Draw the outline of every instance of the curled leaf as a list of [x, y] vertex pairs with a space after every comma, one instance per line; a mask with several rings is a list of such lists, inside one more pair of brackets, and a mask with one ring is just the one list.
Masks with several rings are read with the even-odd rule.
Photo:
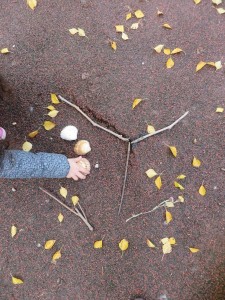
[[152, 178], [158, 174], [152, 169], [148, 169], [145, 173], [146, 173], [146, 175], [150, 178]]
[[158, 176], [155, 181], [155, 184], [158, 189], [161, 189], [162, 185], [162, 183], [161, 176]]
[[181, 174], [177, 176], [177, 179], [185, 179], [187, 177], [183, 174]]
[[174, 66], [174, 62], [172, 58], [171, 57], [167, 60], [166, 65], [166, 67], [169, 69], [173, 67]]
[[63, 187], [61, 187], [59, 193], [60, 191], [61, 197], [62, 195], [65, 199], [67, 196], [67, 189]]
[[36, 130], [32, 132], [27, 135], [31, 138], [34, 138], [36, 136], [38, 136], [36, 135], [40, 132], [37, 130]]
[[179, 53], [183, 51], [181, 48], [175, 48], [171, 53], [171, 54], [175, 54]]
[[44, 126], [45, 130], [49, 131], [49, 130], [53, 129], [56, 125], [56, 124], [50, 121], [44, 121], [43, 128]]
[[22, 279], [12, 276], [12, 282], [14, 285], [23, 284], [24, 283]]
[[122, 239], [124, 240], [121, 240], [119, 244], [119, 248], [123, 251], [127, 250], [129, 245], [129, 243], [126, 239]]
[[201, 161], [195, 157], [194, 156], [192, 163], [193, 166], [198, 168], [199, 166], [200, 168], [201, 162]]
[[172, 29], [172, 28], [168, 23], [164, 23], [163, 26], [164, 28], [168, 29]]
[[157, 247], [148, 239], [147, 238], [147, 242], [146, 240], [148, 247], [153, 248]]
[[179, 190], [184, 190], [184, 187], [180, 184], [178, 182], [174, 181], [174, 185], [175, 187], [181, 189]]
[[169, 146], [170, 150], [174, 157], [178, 156], [177, 155], [177, 150], [175, 146]]
[[94, 243], [94, 247], [95, 249], [99, 249], [103, 247], [103, 241], [101, 240], [96, 241]]
[[132, 110], [133, 109], [143, 100], [139, 98], [135, 98], [137, 99], [134, 99], [132, 106]]
[[197, 248], [191, 248], [193, 247], [189, 248], [192, 253], [195, 253], [201, 251]]
[[172, 219], [172, 214], [168, 211], [166, 209], [166, 223], [168, 224], [172, 221], [173, 217]]
[[164, 46], [163, 44], [159, 44], [159, 45], [154, 48], [154, 49], [157, 53], [161, 53], [162, 50]]
[[46, 250], [50, 250], [54, 245], [56, 241], [57, 240], [48, 240], [48, 242], [47, 240], [44, 246], [44, 247]]
[[203, 68], [206, 64], [206, 62], [201, 61], [197, 64], [196, 68], [196, 72], [197, 72]]

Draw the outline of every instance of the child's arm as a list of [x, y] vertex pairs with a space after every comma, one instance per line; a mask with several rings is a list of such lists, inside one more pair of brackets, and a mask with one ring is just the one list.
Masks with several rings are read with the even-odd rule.
[[26, 152], [17, 150], [6, 150], [3, 159], [0, 163], [0, 178], [22, 178], [62, 178], [66, 177], [71, 178], [78, 180], [78, 178], [84, 179], [89, 172], [80, 166], [76, 165], [76, 161], [78, 161], [82, 158], [70, 159], [68, 161], [67, 157], [61, 154], [43, 153], [39, 153], [35, 154], [30, 152]]

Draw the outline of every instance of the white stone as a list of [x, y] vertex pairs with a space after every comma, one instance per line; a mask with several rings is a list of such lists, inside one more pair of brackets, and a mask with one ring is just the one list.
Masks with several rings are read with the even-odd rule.
[[65, 140], [72, 141], [73, 141], [77, 139], [78, 129], [74, 126], [70, 125], [65, 127], [64, 127], [61, 132], [60, 135], [61, 138]]

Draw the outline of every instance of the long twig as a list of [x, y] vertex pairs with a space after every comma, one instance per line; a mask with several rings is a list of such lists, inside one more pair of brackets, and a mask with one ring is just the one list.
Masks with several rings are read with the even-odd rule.
[[154, 132], [152, 133], [150, 133], [134, 140], [130, 143], [132, 144], [137, 143], [149, 137], [157, 134], [163, 132], [163, 131], [172, 129], [173, 127], [174, 126], [181, 120], [190, 112], [188, 111], [184, 114], [174, 122], [170, 125]]
[[123, 136], [116, 133], [100, 125], [95, 122], [86, 114], [76, 105], [72, 103], [64, 98], [62, 96], [58, 95], [59, 99], [64, 102], [73, 107], [79, 112], [90, 122], [91, 122], [92, 125], [101, 129], [115, 136], [121, 140], [125, 141], [129, 141], [129, 138], [123, 137]]
[[54, 196], [51, 194], [46, 190], [40, 187], [39, 188], [39, 189], [48, 195], [53, 199], [63, 206], [65, 208], [77, 216], [82, 219], [82, 221], [86, 224], [90, 231], [93, 231], [93, 228], [88, 221], [85, 215], [82, 214], [79, 210], [80, 209], [75, 208], [75, 211], [62, 202]]
[[124, 180], [123, 185], [121, 197], [120, 204], [118, 212], [118, 216], [119, 215], [122, 207], [124, 194], [126, 185], [127, 178], [127, 174], [129, 161], [131, 146], [131, 144], [129, 141], [128, 143], [127, 156], [125, 170]]

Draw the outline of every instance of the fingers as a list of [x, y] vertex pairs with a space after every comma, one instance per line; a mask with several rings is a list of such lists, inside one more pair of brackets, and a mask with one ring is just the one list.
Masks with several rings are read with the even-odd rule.
[[80, 166], [78, 166], [78, 168], [79, 172], [80, 172], [86, 175], [90, 174], [90, 171], [87, 169]]
[[78, 181], [78, 177], [76, 175], [73, 175], [69, 178], [75, 179], [73, 180]]
[[80, 157], [74, 158], [75, 163], [76, 162], [80, 162], [78, 161], [82, 160], [82, 156], [78, 156]]

